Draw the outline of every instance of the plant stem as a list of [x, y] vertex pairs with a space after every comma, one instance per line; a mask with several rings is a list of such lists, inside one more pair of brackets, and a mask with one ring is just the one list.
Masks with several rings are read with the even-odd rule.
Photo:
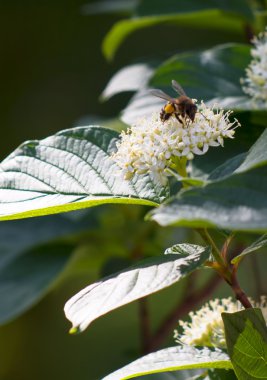
[[149, 345], [151, 337], [150, 330], [150, 323], [148, 305], [148, 300], [147, 298], [143, 298], [138, 301], [139, 313], [140, 332], [141, 338], [141, 348], [142, 354], [145, 354], [149, 352]]
[[253, 307], [244, 291], [241, 288], [238, 281], [236, 274], [236, 268], [233, 268], [231, 279], [231, 283], [230, 285], [234, 293], [237, 300], [239, 300], [244, 307], [245, 308], [251, 308]]
[[172, 159], [172, 164], [171, 169], [174, 169], [180, 176], [185, 178], [188, 176], [187, 171], [186, 164], [187, 166], [187, 158], [185, 157], [176, 157]]
[[212, 248], [212, 254], [217, 263], [221, 265], [224, 269], [225, 266], [225, 263], [221, 255], [221, 253], [210, 235], [207, 230], [208, 229], [197, 229], [197, 230], [205, 242], [206, 241]]

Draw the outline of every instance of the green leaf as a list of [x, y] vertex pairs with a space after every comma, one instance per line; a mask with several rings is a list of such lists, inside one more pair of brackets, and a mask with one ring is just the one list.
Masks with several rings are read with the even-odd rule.
[[130, 181], [124, 180], [121, 170], [110, 157], [115, 150], [119, 137], [118, 133], [112, 130], [99, 127], [90, 126], [70, 129], [60, 132], [55, 135], [39, 141], [30, 141], [23, 144], [1, 163], [0, 170], [0, 197], [1, 209], [0, 220], [22, 218], [41, 215], [51, 214], [79, 209], [106, 203], [119, 203], [157, 205], [168, 195], [168, 188], [164, 188], [158, 184], [154, 183], [148, 175], [136, 176]]
[[124, 380], [148, 374], [187, 369], [202, 368], [222, 368], [231, 369], [232, 365], [228, 355], [218, 349], [214, 350], [206, 347], [204, 348], [196, 348], [188, 346], [175, 346], [158, 351], [145, 356], [135, 361], [113, 373], [101, 380]]
[[177, 254], [182, 255], [186, 257], [189, 255], [196, 255], [194, 254], [200, 255], [204, 255], [208, 257], [211, 253], [211, 249], [209, 246], [205, 247], [193, 244], [189, 244], [183, 243], [185, 244], [177, 244], [165, 250], [164, 254]]
[[16, 256], [9, 260], [2, 260], [0, 267], [0, 323], [2, 324], [13, 319], [22, 313], [39, 300], [49, 289], [67, 262], [74, 248], [72, 244], [62, 243], [58, 242], [44, 245], [30, 249], [26, 252]]
[[111, 79], [108, 83], [100, 97], [104, 100], [107, 100], [118, 93], [139, 90], [144, 87], [149, 79], [153, 72], [152, 68], [147, 64], [142, 63], [138, 63], [133, 65], [127, 66], [118, 71]]
[[[141, 376], [141, 380], [209, 380], [206, 376], [207, 371], [204, 371], [200, 369], [193, 369], [195, 370], [189, 369], [191, 370], [185, 370], [162, 372]], [[139, 375], [137, 378], [140, 379]]]
[[266, 322], [263, 317], [260, 309], [247, 309], [239, 312], [230, 314], [224, 312], [222, 316], [225, 328], [226, 340], [228, 351], [236, 374], [239, 380], [244, 380], [267, 379], [267, 333]]
[[219, 29], [237, 33], [242, 37], [243, 29], [244, 17], [248, 19], [252, 19], [252, 13], [246, 2], [242, 2], [242, 7], [238, 6], [238, 10], [236, 13], [236, 1], [240, 4], [242, 0], [228, 1], [225, 5], [222, 2], [212, 1], [207, 2], [207, 7], [197, 0], [189, 1], [187, 0], [173, 6], [171, 10], [164, 6], [166, 2], [162, 3], [164, 8], [162, 14], [157, 14], [156, 8], [150, 6], [151, 12], [148, 14], [140, 8], [140, 12], [146, 15], [140, 17], [136, 17], [120, 21], [115, 24], [104, 39], [103, 46], [103, 52], [107, 59], [112, 60], [118, 48], [128, 35], [140, 29], [145, 28], [164, 23], [175, 23], [181, 26], [191, 26], [195, 28], [205, 28], [217, 30]]
[[105, 278], [98, 282], [88, 286], [73, 297], [66, 303], [65, 308], [66, 317], [72, 322], [73, 326], [72, 332], [83, 331], [92, 321], [105, 314], [119, 307], [165, 288], [175, 283], [183, 278], [193, 271], [199, 268], [209, 257], [211, 249], [202, 247], [193, 249], [189, 244], [189, 253], [184, 250], [182, 255], [173, 254], [147, 259], [125, 270]]
[[235, 380], [237, 379], [233, 370], [214, 369], [213, 369], [212, 370], [208, 370], [208, 379], [211, 380]]
[[262, 167], [243, 173], [236, 174], [220, 181], [212, 182], [201, 188], [190, 189], [179, 193], [165, 204], [154, 210], [147, 217], [154, 220], [163, 226], [171, 225], [201, 228], [216, 227], [229, 230], [251, 231], [258, 232], [267, 231], [267, 167]]
[[212, 181], [213, 180], [219, 180], [227, 177], [233, 174], [241, 165], [245, 159], [247, 154], [246, 153], [242, 153], [232, 158], [231, 158], [223, 163], [223, 164], [219, 166], [211, 172], [208, 178], [208, 180]]
[[[44, 295], [54, 282], [63, 269], [69, 257], [69, 250], [67, 245], [66, 255], [61, 255], [53, 250], [58, 246], [52, 246], [52, 250], [47, 245], [47, 252], [41, 255], [41, 246], [57, 239], [61, 241], [65, 238], [90, 228], [90, 224], [93, 220], [92, 215], [89, 223], [82, 220], [77, 220], [63, 214], [64, 215], [49, 216], [40, 218], [3, 222], [0, 229], [0, 294], [4, 295], [0, 299], [0, 324], [5, 323], [17, 317], [28, 309], [40, 299]], [[25, 296], [21, 297], [22, 288]], [[29, 272], [29, 267], [34, 271]], [[25, 272], [23, 276], [23, 269]]]
[[[199, 52], [189, 52], [176, 54], [161, 65], [156, 69], [150, 81], [149, 86], [155, 88], [159, 88], [171, 95], [176, 96], [176, 93], [172, 90], [171, 85], [172, 79], [176, 79], [182, 86], [190, 97], [205, 101], [209, 104], [219, 104], [220, 107], [228, 109], [249, 110], [254, 108], [251, 103], [250, 98], [243, 92], [240, 81], [240, 78], [245, 76], [245, 69], [251, 60], [251, 46], [238, 44], [223, 44], [210, 49]], [[131, 100], [129, 104], [123, 112], [122, 118], [124, 122], [130, 124], [138, 117], [148, 116], [157, 109], [159, 110], [164, 103], [164, 101], [154, 97], [147, 91], [141, 89]]]
[[262, 236], [254, 242], [244, 250], [237, 256], [234, 257], [231, 261], [232, 264], [236, 264], [248, 254], [252, 252], [256, 251], [262, 248], [267, 246], [267, 234], [265, 234]]
[[265, 130], [260, 137], [253, 146], [252, 146], [243, 162], [243, 163], [234, 171], [238, 173], [247, 171], [253, 168], [259, 167], [267, 164], [267, 153], [266, 149], [267, 139], [267, 130]]
[[159, 86], [165, 90], [170, 89], [171, 80], [176, 79], [184, 88], [189, 96], [200, 100], [209, 101], [213, 103], [218, 103], [223, 107], [240, 109], [251, 107], [247, 97], [242, 90], [240, 82], [240, 78], [245, 75], [245, 70], [251, 59], [250, 51], [252, 47], [248, 45], [232, 44], [225, 44], [197, 53], [182, 53], [174, 56], [160, 66], [155, 72], [150, 82], [151, 86]]
[[243, 153], [236, 156], [228, 160], [217, 168], [210, 174], [209, 179], [213, 180], [225, 178], [235, 173], [240, 173], [245, 172], [258, 167], [263, 166], [267, 164], [267, 153], [266, 149], [267, 141], [267, 130], [265, 130], [258, 139], [252, 146], [247, 153]]
[[248, 247], [241, 252], [238, 256], [235, 256], [231, 262], [232, 264], [236, 264], [245, 256], [252, 252], [256, 251], [262, 248], [267, 246], [267, 234], [265, 234], [262, 236]]

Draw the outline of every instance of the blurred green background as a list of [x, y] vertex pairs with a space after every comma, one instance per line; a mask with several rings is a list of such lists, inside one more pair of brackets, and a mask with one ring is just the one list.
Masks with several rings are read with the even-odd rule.
[[[203, 26], [196, 28], [177, 23], [162, 24], [131, 34], [120, 48], [112, 62], [107, 62], [101, 51], [102, 40], [114, 23], [127, 16], [124, 12], [87, 15], [86, 8], [87, 2], [74, 0], [56, 1], [2, 1], [0, 3], [0, 81], [1, 85], [0, 120], [2, 135], [0, 143], [1, 160], [25, 140], [42, 138], [61, 130], [77, 125], [87, 124], [89, 120], [103, 120], [116, 117], [129, 100], [129, 94], [118, 95], [105, 103], [99, 102], [99, 97], [113, 73], [125, 65], [141, 61], [159, 62], [171, 54], [192, 49], [202, 49], [226, 42], [247, 42], [247, 34], [233, 29], [225, 30], [218, 28], [213, 31]], [[61, 379], [96, 380], [132, 360], [141, 354], [140, 334], [137, 302], [112, 312], [96, 321], [84, 334], [72, 336], [67, 333], [70, 326], [63, 313], [64, 303], [76, 292], [105, 273], [112, 272], [127, 265], [135, 258], [128, 255], [141, 240], [143, 232], [149, 227], [148, 238], [143, 245], [142, 255], [159, 255], [171, 244], [185, 240], [196, 241], [196, 236], [189, 236], [189, 230], [162, 229], [152, 224], [143, 222], [143, 217], [147, 209], [134, 206], [107, 206], [62, 217], [68, 220], [86, 220], [85, 227], [77, 227], [78, 231], [65, 234], [65, 238], [76, 245], [75, 253], [69, 260], [60, 276], [46, 290], [47, 294], [28, 311], [0, 327], [0, 380]], [[183, 282], [149, 298], [152, 316], [152, 326], [154, 330], [162, 319], [185, 292], [187, 283]], [[5, 236], [20, 248], [22, 231], [26, 221], [2, 222], [0, 228]], [[255, 295], [263, 289], [255, 289], [247, 280], [247, 269], [250, 264], [249, 258], [243, 269], [243, 285]], [[264, 256], [259, 256], [254, 272], [256, 278], [266, 263]], [[34, 219], [27, 228], [26, 239], [35, 234], [36, 223]], [[8, 288], [2, 286], [0, 295], [3, 299], [9, 297]], [[223, 285], [216, 293], [230, 295], [230, 290]], [[164, 343], [172, 345], [172, 332]], [[204, 272], [198, 279], [201, 284], [207, 276]], [[2, 240], [2, 251], [6, 249], [4, 240]]]

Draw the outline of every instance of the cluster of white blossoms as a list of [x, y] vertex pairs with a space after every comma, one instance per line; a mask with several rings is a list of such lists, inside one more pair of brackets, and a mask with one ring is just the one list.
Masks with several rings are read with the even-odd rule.
[[[178, 330], [174, 330], [174, 337], [176, 342], [180, 344], [198, 346], [211, 346], [225, 349], [226, 345], [223, 321], [221, 315], [222, 312], [233, 313], [243, 309], [243, 308], [239, 302], [235, 301], [231, 298], [211, 300], [207, 303], [199, 310], [195, 312], [189, 312], [190, 322], [178, 321], [183, 331], [181, 334]], [[262, 296], [259, 303], [250, 300], [255, 307], [261, 308], [264, 317], [267, 323], [267, 296]]]
[[123, 171], [125, 179], [131, 179], [134, 174], [144, 174], [149, 173], [155, 181], [165, 185], [170, 171], [165, 169], [175, 169], [175, 163], [180, 158], [193, 159], [194, 155], [202, 155], [206, 153], [210, 147], [223, 146], [224, 138], [233, 138], [235, 133], [234, 129], [240, 125], [236, 119], [232, 122], [228, 119], [232, 111], [225, 111], [216, 107], [208, 108], [202, 101], [196, 113], [194, 123], [187, 119], [181, 122], [173, 115], [166, 121], [161, 121], [159, 114], [154, 114], [149, 118], [143, 118], [125, 132], [122, 132], [120, 141], [117, 145], [117, 150], [112, 157]]
[[251, 51], [251, 54], [253, 58], [251, 62], [246, 70], [246, 78], [241, 78], [241, 83], [243, 84], [243, 88], [244, 92], [251, 96], [255, 104], [261, 106], [267, 106], [267, 29], [252, 40], [254, 47]]

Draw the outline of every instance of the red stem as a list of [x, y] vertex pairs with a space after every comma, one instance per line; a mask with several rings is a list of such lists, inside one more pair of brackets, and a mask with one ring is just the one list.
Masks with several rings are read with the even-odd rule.
[[170, 333], [177, 325], [177, 321], [194, 308], [197, 304], [201, 302], [207, 298], [211, 295], [222, 280], [222, 278], [216, 274], [211, 277], [211, 278], [205, 286], [197, 292], [192, 293], [186, 295], [182, 303], [175, 307], [163, 322], [156, 333], [150, 340], [148, 348], [148, 353], [156, 350], [159, 348]]

